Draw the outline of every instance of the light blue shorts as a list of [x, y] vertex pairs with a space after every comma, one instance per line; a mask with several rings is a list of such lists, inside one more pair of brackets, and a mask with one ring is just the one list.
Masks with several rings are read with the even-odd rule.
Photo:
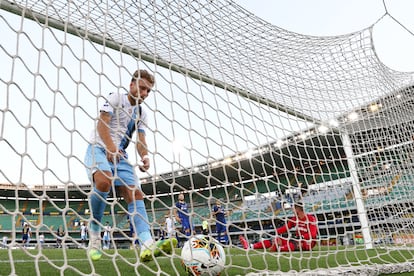
[[85, 162], [87, 173], [90, 180], [93, 181], [92, 175], [97, 171], [110, 171], [114, 177], [114, 186], [121, 186], [123, 185], [136, 187], [140, 189], [141, 187], [133, 166], [129, 163], [127, 157], [121, 158], [115, 167], [114, 163], [108, 161], [106, 157], [106, 152], [104, 148], [94, 145], [89, 145], [86, 153], [84, 162]]

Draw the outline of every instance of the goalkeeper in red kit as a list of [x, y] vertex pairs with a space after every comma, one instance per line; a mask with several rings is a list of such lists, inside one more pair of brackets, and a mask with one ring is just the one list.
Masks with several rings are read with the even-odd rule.
[[[290, 252], [291, 251], [310, 251], [316, 244], [316, 240], [318, 232], [317, 221], [316, 217], [311, 214], [306, 214], [302, 203], [296, 202], [293, 209], [295, 214], [293, 217], [289, 218], [286, 224], [276, 229], [277, 237], [273, 240], [265, 240], [251, 244], [247, 241], [245, 237], [241, 235], [239, 238], [241, 243], [245, 249], [259, 249], [268, 248], [272, 251]], [[280, 237], [278, 236], [286, 232], [295, 227], [296, 229], [296, 238], [288, 238]]]

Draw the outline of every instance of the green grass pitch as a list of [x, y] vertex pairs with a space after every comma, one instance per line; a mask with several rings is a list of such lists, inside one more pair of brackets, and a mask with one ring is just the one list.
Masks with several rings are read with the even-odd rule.
[[[10, 250], [0, 249], [0, 275], [80, 275], [84, 274], [97, 275], [187, 275], [181, 264], [180, 257], [180, 249], [176, 249], [171, 256], [162, 256], [153, 261], [143, 264], [138, 261], [138, 251], [125, 249], [119, 250], [105, 250], [102, 258], [97, 261], [92, 261], [87, 258], [86, 250], [80, 249], [45, 249], [41, 250], [35, 249], [30, 250], [16, 249]], [[311, 252], [280, 253], [257, 251], [245, 251], [239, 248], [225, 248], [227, 256], [225, 269], [221, 275], [245, 275], [250, 272], [271, 271], [284, 271], [325, 268], [333, 268], [339, 265], [360, 265], [378, 263], [388, 263], [405, 262], [413, 258], [413, 250], [403, 250], [393, 251], [382, 249], [365, 250], [361, 247], [320, 247]]]

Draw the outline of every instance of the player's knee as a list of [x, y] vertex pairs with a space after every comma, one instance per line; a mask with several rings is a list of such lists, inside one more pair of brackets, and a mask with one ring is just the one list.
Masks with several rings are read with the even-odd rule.
[[96, 188], [97, 189], [102, 192], [107, 192], [110, 190], [111, 186], [111, 179], [107, 174], [110, 174], [109, 171], [106, 175], [105, 173], [101, 172], [96, 172], [94, 175], [94, 181]]
[[141, 191], [139, 190], [133, 189], [126, 187], [125, 188], [120, 190], [122, 190], [122, 196], [123, 196], [125, 201], [129, 204], [131, 202], [138, 200], [143, 200], [143, 195]]
[[142, 200], [143, 198], [143, 193], [139, 190], [135, 190], [134, 193], [135, 200]]

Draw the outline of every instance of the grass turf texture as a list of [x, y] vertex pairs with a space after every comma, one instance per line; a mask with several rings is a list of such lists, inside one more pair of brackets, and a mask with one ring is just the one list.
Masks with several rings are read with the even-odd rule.
[[[92, 261], [87, 256], [87, 251], [82, 249], [70, 249], [64, 250], [60, 249], [26, 250], [19, 249], [11, 250], [0, 249], [0, 275], [8, 275], [12, 274], [19, 275], [78, 275], [83, 274], [116, 275], [153, 275], [162, 270], [161, 275], [187, 275], [181, 264], [180, 257], [180, 249], [175, 249], [173, 256], [160, 256], [154, 261], [139, 263], [139, 251], [133, 250], [106, 250], [99, 261]], [[320, 247], [311, 252], [302, 252], [302, 257], [299, 252], [291, 253], [263, 253], [263, 251], [251, 251], [247, 252], [238, 248], [225, 248], [227, 256], [226, 267], [221, 275], [244, 275], [250, 272], [267, 271], [283, 271], [325, 268], [332, 268], [342, 265], [352, 264], [352, 265], [395, 263], [408, 261], [413, 259], [413, 250], [388, 251], [384, 249], [378, 249], [366, 250], [361, 247]]]

